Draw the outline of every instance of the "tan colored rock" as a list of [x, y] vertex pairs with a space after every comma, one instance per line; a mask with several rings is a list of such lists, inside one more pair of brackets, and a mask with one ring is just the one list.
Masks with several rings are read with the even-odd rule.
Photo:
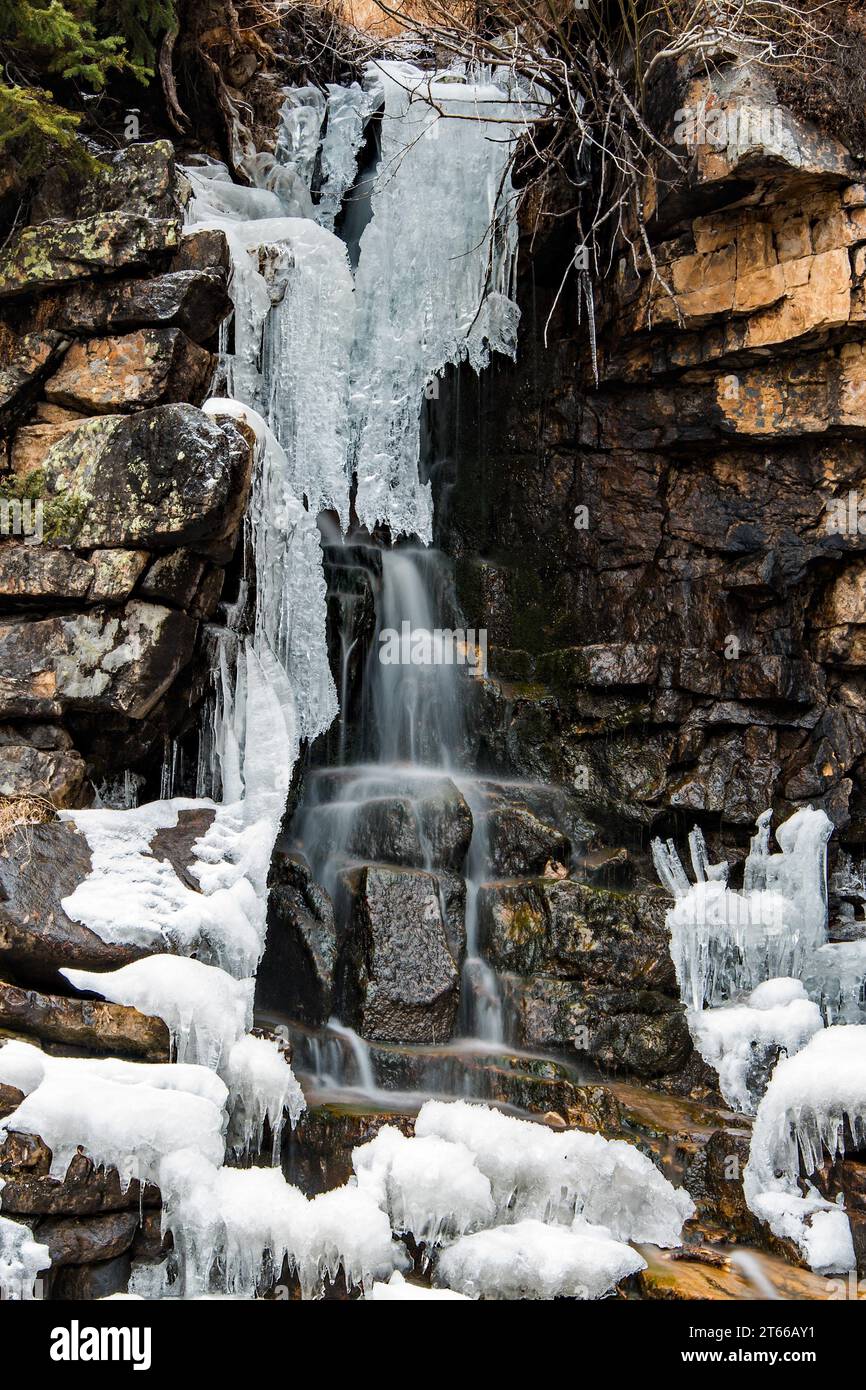
[[80, 423], [80, 417], [70, 413], [66, 419], [52, 422], [40, 423], [20, 428], [14, 436], [12, 448], [12, 467], [17, 476], [24, 478], [41, 468], [45, 456], [53, 444]]
[[180, 329], [143, 328], [122, 336], [95, 338], [75, 343], [66, 354], [60, 367], [45, 383], [45, 396], [54, 404], [99, 414], [106, 414], [183, 401], [198, 405], [203, 398], [212, 372], [213, 355], [190, 340]]
[[34, 600], [54, 599], [69, 600], [81, 600], [88, 596], [93, 579], [93, 572], [89, 564], [69, 551], [38, 544], [12, 544], [0, 544], [0, 597], [9, 599]]

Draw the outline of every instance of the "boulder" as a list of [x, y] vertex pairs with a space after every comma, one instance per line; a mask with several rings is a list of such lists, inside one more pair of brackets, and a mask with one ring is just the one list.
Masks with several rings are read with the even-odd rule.
[[68, 339], [53, 329], [16, 335], [0, 324], [0, 429], [5, 430], [19, 412], [29, 404], [45, 377], [51, 373], [68, 346]]
[[648, 1078], [679, 1072], [692, 1054], [692, 1044], [683, 1007], [677, 1000], [655, 991], [589, 987], [570, 980], [534, 974], [522, 986], [511, 983], [510, 992], [518, 1016], [521, 1040], [526, 1047], [572, 1052], [591, 1060], [603, 1069]]
[[487, 858], [491, 874], [501, 878], [526, 875], [540, 874], [549, 861], [567, 865], [571, 854], [570, 841], [555, 826], [547, 824], [532, 813], [527, 807], [503, 805], [481, 816], [480, 834], [486, 837]]
[[57, 808], [79, 807], [88, 801], [86, 765], [81, 755], [73, 750], [43, 750], [26, 743], [2, 743], [0, 747], [0, 797], [41, 797]]
[[202, 343], [212, 337], [231, 310], [224, 270], [175, 270], [148, 278], [137, 277], [124, 282], [72, 287], [46, 301], [47, 310], [56, 329], [75, 336], [86, 336], [120, 332], [148, 326], [181, 329], [194, 343]]
[[[45, 537], [53, 542], [78, 548], [122, 547], [164, 549], [186, 546], [216, 548], [226, 557], [246, 505], [252, 466], [252, 433], [229, 418], [216, 419], [184, 403], [140, 411], [132, 416], [107, 415], [88, 419], [71, 426], [47, 426], [56, 433], [29, 479], [29, 493], [43, 502]], [[35, 462], [32, 451], [27, 457], [28, 465]], [[19, 467], [13, 450], [13, 465]]]
[[309, 867], [299, 856], [277, 853], [274, 860], [268, 904], [268, 925], [265, 951], [257, 972], [256, 1001], [259, 1008], [299, 1021], [311, 1027], [321, 1026], [333, 1015], [337, 945], [333, 908], [329, 897], [313, 880]]
[[70, 1265], [89, 1265], [99, 1261], [112, 1260], [127, 1251], [132, 1244], [139, 1222], [138, 1213], [134, 1211], [119, 1211], [83, 1218], [49, 1217], [39, 1222], [34, 1231], [34, 1238], [49, 1248], [52, 1269]]
[[465, 859], [472, 833], [472, 814], [463, 796], [450, 779], [413, 778], [402, 785], [398, 779], [350, 772], [339, 772], [316, 779], [317, 801], [309, 808], [306, 833], [316, 842], [317, 854], [341, 853], [350, 858], [428, 869], [460, 870]]
[[98, 1001], [83, 1000], [45, 994], [13, 985], [0, 979], [0, 1028], [47, 1042], [99, 1054], [121, 1055], [153, 1061], [169, 1061], [171, 1041], [164, 1021], [140, 1013], [134, 1008]]
[[90, 414], [109, 414], [121, 411], [136, 411], [166, 403], [185, 402], [197, 405], [204, 399], [213, 371], [213, 357], [178, 328], [141, 328], [122, 336], [96, 337], [74, 343], [66, 353], [60, 366], [45, 382], [45, 397], [51, 403]]
[[0, 711], [5, 718], [50, 718], [68, 709], [118, 711], [133, 719], [144, 719], [191, 658], [197, 629], [197, 621], [175, 610], [131, 600], [120, 613], [98, 608], [66, 618], [59, 617], [0, 625], [0, 656], [5, 672], [0, 678]]
[[92, 574], [92, 582], [88, 596], [91, 602], [121, 602], [129, 596], [148, 562], [149, 552], [141, 550], [95, 550], [88, 559]]
[[346, 1011], [343, 1016], [353, 1019], [360, 1033], [367, 1039], [428, 1043], [445, 1041], [450, 1037], [458, 1002], [459, 970], [449, 950], [435, 878], [426, 872], [375, 865], [344, 874], [344, 887], [352, 902], [350, 924], [339, 944], [341, 979]]
[[205, 561], [188, 549], [177, 549], [158, 556], [153, 562], [142, 582], [139, 591], [142, 597], [188, 610], [194, 598], [205, 570]]
[[8, 542], [0, 545], [0, 598], [18, 602], [43, 602], [47, 600], [66, 602], [80, 601], [88, 597], [94, 578], [93, 570], [87, 562], [67, 550], [56, 549], [40, 544], [20, 544]]
[[156, 254], [175, 248], [178, 244], [179, 218], [161, 219], [142, 213], [114, 211], [96, 213], [66, 221], [58, 221], [23, 227], [9, 241], [0, 254], [0, 300], [52, 289], [71, 281], [87, 279], [113, 271], [146, 265]]
[[127, 1252], [112, 1259], [79, 1265], [62, 1266], [52, 1286], [52, 1298], [63, 1301], [90, 1302], [107, 1298], [127, 1290], [131, 1272], [131, 1259]]

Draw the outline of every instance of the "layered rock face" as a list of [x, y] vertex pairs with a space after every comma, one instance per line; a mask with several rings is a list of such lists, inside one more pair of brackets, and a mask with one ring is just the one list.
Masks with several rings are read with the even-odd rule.
[[[488, 694], [494, 756], [506, 767], [572, 784], [617, 837], [638, 836], [679, 814], [739, 843], [758, 812], [772, 804], [781, 815], [805, 803], [825, 808], [845, 841], [863, 842], [866, 810], [866, 666], [866, 468], [862, 442], [866, 419], [866, 186], [849, 152], [785, 112], [766, 86], [744, 88], [732, 67], [713, 97], [726, 134], [723, 146], [685, 131], [682, 169], [646, 193], [655, 267], [623, 258], [597, 309], [598, 387], [573, 304], [558, 307], [542, 344], [564, 260], [562, 246], [524, 265], [522, 355], [517, 367], [497, 363], [479, 385], [461, 379], [459, 434], [435, 437], [442, 543], [456, 555], [468, 621], [488, 628], [495, 684]], [[706, 81], [680, 72], [668, 102], [672, 123], [707, 106]]]
[[0, 341], [6, 366], [0, 376], [0, 420], [6, 445], [0, 495], [0, 796], [43, 796], [57, 806], [88, 805], [96, 785], [138, 764], [151, 772], [165, 737], [187, 717], [201, 625], [214, 618], [246, 503], [252, 466], [252, 439], [238, 421], [209, 417], [199, 410], [213, 375], [217, 329], [229, 310], [227, 249], [220, 233], [182, 233], [182, 188], [168, 141], [123, 150], [99, 179], [63, 180], [49, 172], [31, 209], [31, 222], [12, 234], [0, 255]]

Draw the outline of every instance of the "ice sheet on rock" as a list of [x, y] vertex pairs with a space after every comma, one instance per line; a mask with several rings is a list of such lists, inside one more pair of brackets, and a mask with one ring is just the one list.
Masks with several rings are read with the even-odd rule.
[[224, 1154], [223, 1130], [225, 1122], [224, 1111], [203, 1095], [144, 1084], [105, 1079], [83, 1069], [67, 1073], [50, 1069], [41, 1084], [0, 1124], [0, 1135], [14, 1131], [40, 1136], [52, 1152], [50, 1176], [62, 1179], [79, 1148], [98, 1166], [117, 1169], [124, 1187], [133, 1180], [157, 1183], [161, 1159], [179, 1149], [192, 1149], [214, 1164], [221, 1162]]
[[695, 1211], [689, 1193], [673, 1187], [644, 1155], [628, 1143], [574, 1130], [554, 1131], [545, 1126], [507, 1116], [476, 1103], [429, 1101], [420, 1109], [415, 1128], [416, 1137], [435, 1136], [465, 1146], [490, 1182], [498, 1221], [529, 1219], [570, 1223], [579, 1214], [592, 1223], [609, 1227], [615, 1239], [645, 1241], [668, 1247], [680, 1244], [682, 1225]]
[[345, 245], [330, 231], [307, 217], [285, 217], [275, 194], [263, 194], [277, 202], [262, 216], [258, 198], [265, 190], [237, 189], [233, 208], [215, 209], [212, 196], [213, 182], [189, 171], [196, 193], [190, 207], [190, 227], [217, 227], [225, 233], [233, 262], [229, 288], [234, 308], [234, 350], [225, 363], [231, 396], [258, 411], [269, 424], [288, 455], [288, 477], [295, 497], [306, 498], [313, 517], [325, 507], [336, 510], [344, 526], [348, 520], [349, 475], [347, 470], [349, 365], [354, 331], [355, 298]]
[[168, 1027], [178, 1063], [188, 1061], [216, 1070], [227, 1060], [233, 1046], [248, 1030], [252, 1022], [254, 979], [236, 980], [220, 969], [185, 958], [165, 955], [144, 958], [113, 971], [99, 973], [67, 968], [61, 972], [78, 989], [92, 992], [112, 1001], [133, 1007], [145, 1014], [162, 1018]]
[[266, 1120], [271, 1134], [271, 1160], [277, 1163], [284, 1124], [287, 1117], [293, 1130], [306, 1107], [303, 1094], [286, 1057], [275, 1040], [248, 1035], [234, 1044], [223, 1069], [223, 1075], [231, 1096], [230, 1146], [238, 1153], [251, 1153], [261, 1151]]
[[48, 1270], [51, 1262], [49, 1248], [35, 1239], [29, 1227], [23, 1223], [0, 1215], [0, 1295], [4, 1301], [33, 1301], [37, 1296], [35, 1284], [39, 1273]]
[[818, 1005], [827, 1024], [866, 1024], [866, 940], [856, 940], [848, 942], [827, 943], [814, 951], [805, 964], [802, 979], [809, 995]]
[[672, 842], [653, 841], [653, 855], [659, 876], [677, 899], [668, 914], [672, 954], [683, 1000], [692, 1011], [721, 1004], [773, 977], [800, 977], [810, 956], [827, 938], [826, 845], [833, 826], [823, 811], [803, 808], [778, 827], [776, 834], [781, 853], [769, 852], [770, 811], [761, 814], [744, 869], [743, 890], [729, 889], [717, 866], [710, 866], [699, 830], [690, 837], [696, 883], [689, 882]]
[[467, 1295], [445, 1288], [430, 1288], [407, 1281], [399, 1271], [395, 1271], [388, 1282], [375, 1282], [364, 1296], [364, 1301], [422, 1301], [426, 1300], [447, 1301], [468, 1301]]
[[388, 1213], [392, 1228], [398, 1232], [410, 1232], [418, 1243], [436, 1245], [492, 1223], [496, 1213], [489, 1179], [481, 1172], [467, 1147], [433, 1136], [409, 1138], [393, 1126], [386, 1126], [368, 1143], [354, 1150], [352, 1159], [360, 1190], [368, 1194]]
[[791, 979], [768, 980], [757, 987], [743, 1004], [704, 1010], [689, 1015], [689, 1025], [697, 1048], [706, 1062], [717, 1070], [721, 1092], [728, 1105], [744, 1114], [754, 1113], [780, 1051], [791, 1056], [802, 1048], [824, 1025], [819, 1007], [809, 999], [802, 982]]
[[[257, 455], [253, 487], [246, 524], [256, 571], [256, 602], [253, 623], [255, 653], [284, 704], [292, 744], [299, 738], [312, 739], [329, 728], [338, 710], [337, 696], [327, 654], [327, 588], [323, 572], [321, 538], [312, 514], [304, 508], [295, 490], [287, 455], [270, 428], [256, 411], [219, 398], [206, 402], [205, 411], [215, 415], [233, 413], [247, 420], [257, 435]], [[245, 687], [242, 673], [238, 674], [239, 692], [231, 692], [232, 722], [242, 730]], [[270, 658], [274, 658], [285, 673], [283, 691], [278, 690], [280, 677]], [[235, 727], [235, 742], [243, 736]]]
[[372, 218], [362, 234], [356, 281], [357, 317], [352, 387], [354, 461], [358, 482], [356, 506], [359, 521], [371, 530], [379, 523], [388, 524], [393, 534], [414, 534], [427, 544], [432, 538], [431, 488], [419, 478], [419, 418], [424, 395], [436, 392], [435, 377], [449, 364], [468, 360], [477, 371], [488, 364], [491, 350], [515, 355], [517, 314], [511, 294], [518, 235], [513, 220], [501, 214], [512, 207], [513, 194], [507, 170], [515, 136], [525, 127], [524, 115], [497, 86], [438, 80], [407, 63], [377, 62], [369, 75], [382, 87], [381, 159], [372, 196]]
[[[274, 152], [273, 169], [268, 163], [255, 173], [255, 181], [273, 189], [286, 201], [287, 192], [300, 202], [299, 188], [303, 188], [309, 208], [307, 215], [332, 230], [347, 191], [355, 178], [358, 153], [363, 141], [365, 123], [374, 108], [376, 96], [355, 82], [347, 86], [328, 84], [326, 98], [321, 90], [307, 86], [287, 89], [286, 99], [280, 113], [280, 125]], [[319, 160], [319, 187], [314, 200], [314, 187], [317, 156]]]
[[[125, 811], [95, 810], [61, 812], [85, 836], [92, 855], [91, 872], [63, 902], [65, 912], [107, 941], [200, 955], [238, 974], [249, 974], [256, 966], [264, 945], [265, 913], [252, 883], [243, 880], [243, 852], [242, 827], [237, 825], [233, 836], [225, 835], [226, 817], [210, 801], [178, 798]], [[213, 873], [200, 893], [181, 880], [171, 864], [154, 856], [149, 843], [158, 829], [177, 826], [179, 811], [215, 809], [217, 822], [194, 847], [190, 870], [195, 874], [200, 853], [211, 858], [214, 843], [219, 839], [226, 870], [218, 879]], [[277, 825], [257, 831], [260, 842], [271, 836], [271, 845], [260, 844], [257, 860], [268, 859]]]
[[551, 1225], [531, 1219], [467, 1235], [440, 1253], [434, 1278], [474, 1299], [551, 1299], [562, 1297], [596, 1300], [612, 1292], [618, 1282], [646, 1267], [646, 1262], [633, 1248], [612, 1238], [610, 1231], [577, 1218], [572, 1227]]
[[116, 1058], [95, 1058], [59, 1057], [48, 1054], [30, 1044], [11, 1039], [0, 1046], [0, 1083], [14, 1086], [28, 1096], [47, 1078], [63, 1083], [65, 1079], [86, 1081], [88, 1077], [132, 1086], [143, 1085], [153, 1088], [179, 1091], [206, 1099], [221, 1110], [225, 1107], [229, 1091], [224, 1081], [208, 1068], [187, 1063], [154, 1063], [134, 1062]]
[[278, 1169], [215, 1169], [194, 1154], [175, 1154], [163, 1164], [161, 1188], [170, 1194], [163, 1211], [163, 1228], [171, 1231], [180, 1268], [180, 1284], [186, 1296], [215, 1290], [251, 1299], [260, 1286], [275, 1282], [287, 1262], [289, 1272], [297, 1273], [304, 1298], [320, 1297], [326, 1280], [334, 1280], [342, 1269], [349, 1288], [368, 1285], [409, 1264], [404, 1252], [394, 1239], [386, 1216], [369, 1196], [349, 1185], [308, 1200], [299, 1190], [287, 1183]]
[[[809, 1259], [818, 1250], [822, 1260], [819, 1272], [837, 1272], [851, 1267], [854, 1259], [849, 1229], [846, 1237], [838, 1208], [809, 1188], [804, 1195], [797, 1177], [809, 1178], [825, 1160], [843, 1153], [846, 1132], [858, 1150], [866, 1145], [866, 1025], [835, 1026], [817, 1033], [799, 1053], [779, 1062], [757, 1112], [752, 1133], [749, 1161], [744, 1174], [744, 1190], [750, 1209], [769, 1224], [775, 1233], [797, 1241]], [[833, 1220], [815, 1223], [815, 1212], [829, 1213]], [[833, 1256], [832, 1264], [822, 1263], [829, 1247]], [[844, 1228], [849, 1227], [843, 1210]]]

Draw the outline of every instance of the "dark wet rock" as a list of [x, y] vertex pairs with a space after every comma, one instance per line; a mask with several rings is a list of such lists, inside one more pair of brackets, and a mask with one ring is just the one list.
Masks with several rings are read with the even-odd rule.
[[137, 278], [118, 284], [110, 283], [73, 288], [50, 302], [52, 321], [57, 329], [76, 336], [128, 332], [133, 329], [151, 326], [180, 329], [198, 344], [210, 340], [231, 309], [224, 270], [176, 270], [149, 278]]
[[276, 853], [273, 866], [268, 907], [268, 925], [265, 951], [257, 973], [256, 1001], [259, 1007], [282, 1014], [313, 1027], [323, 1025], [333, 1013], [337, 946], [333, 908], [329, 897], [314, 881], [309, 867], [300, 856]]
[[373, 1139], [385, 1125], [394, 1125], [410, 1138], [414, 1131], [414, 1115], [367, 1106], [362, 1102], [357, 1106], [334, 1104], [313, 1105], [303, 1114], [284, 1147], [283, 1167], [288, 1179], [310, 1196], [344, 1184], [353, 1174], [352, 1153], [355, 1148]]
[[163, 329], [146, 327], [121, 336], [95, 337], [74, 343], [65, 354], [61, 364], [45, 383], [45, 397], [51, 403], [89, 414], [108, 414], [140, 410], [166, 403], [185, 402], [198, 406], [205, 397], [213, 370], [213, 357], [178, 328]]
[[16, 1031], [19, 1035], [99, 1054], [117, 1054], [152, 1061], [168, 1061], [170, 1056], [170, 1038], [165, 1023], [160, 1019], [147, 1016], [130, 1007], [105, 1002], [67, 998], [18, 987], [0, 979], [0, 1029]]
[[528, 808], [517, 806], [502, 806], [483, 815], [480, 832], [486, 839], [491, 874], [503, 878], [541, 873], [549, 861], [567, 865], [571, 855], [571, 843], [555, 826], [547, 824], [534, 815]]
[[130, 417], [111, 415], [91, 418], [62, 431], [43, 455], [36, 469], [37, 496], [43, 502], [45, 534], [52, 541], [81, 548], [146, 546], [159, 549], [187, 546], [223, 548], [234, 535], [246, 503], [252, 464], [252, 438], [246, 428], [227, 418], [215, 419], [189, 405], [177, 404], [143, 410]]
[[345, 890], [352, 900], [350, 923], [339, 945], [343, 991], [349, 1013], [363, 1037], [373, 1040], [440, 1042], [449, 1039], [457, 1009], [459, 973], [448, 946], [435, 879], [429, 873], [374, 865], [344, 875]]
[[631, 892], [613, 891], [566, 879], [537, 878], [527, 882], [483, 884], [479, 892], [479, 929], [483, 955], [499, 970], [527, 975], [538, 972], [591, 984], [676, 992], [665, 917], [669, 901], [665, 894], [651, 889]]
[[102, 156], [96, 171], [84, 170], [65, 164], [52, 165], [44, 171], [30, 209], [31, 221], [37, 223], [58, 218], [71, 218], [118, 210], [161, 217], [179, 218], [180, 206], [173, 146], [169, 140], [164, 140], [128, 144], [111, 155]]
[[200, 883], [189, 868], [194, 862], [193, 847], [198, 840], [202, 839], [213, 824], [216, 812], [207, 808], [179, 810], [176, 826], [160, 827], [150, 840], [150, 850], [154, 857], [170, 864], [177, 875], [186, 886], [200, 892]]
[[216, 228], [209, 228], [183, 232], [179, 245], [172, 257], [171, 266], [172, 273], [193, 272], [213, 272], [227, 280], [231, 270], [231, 257], [225, 232]]
[[35, 1239], [49, 1247], [52, 1268], [73, 1265], [89, 1265], [99, 1261], [113, 1260], [130, 1248], [138, 1226], [138, 1212], [126, 1211], [92, 1216], [86, 1219], [78, 1218], [51, 1217], [39, 1222], [35, 1230]]
[[125, 1253], [110, 1260], [81, 1265], [62, 1267], [56, 1280], [52, 1286], [52, 1295], [54, 1299], [79, 1302], [89, 1302], [109, 1297], [114, 1294], [126, 1292], [131, 1272], [131, 1257]]
[[17, 336], [0, 326], [0, 418], [0, 430], [5, 431], [16, 420], [32, 401], [44, 379], [52, 372], [68, 347], [69, 340], [55, 329], [50, 329]]
[[161, 1228], [161, 1211], [157, 1207], [142, 1211], [130, 1250], [131, 1259], [145, 1263], [159, 1263], [172, 1248], [173, 1242], [170, 1232], [163, 1236]]
[[140, 596], [159, 602], [163, 602], [187, 610], [195, 597], [205, 569], [205, 561], [190, 550], [179, 549], [170, 551], [156, 558], [144, 578], [139, 589]]
[[8, 836], [0, 852], [0, 968], [20, 981], [53, 990], [69, 987], [58, 971], [67, 966], [90, 970], [113, 970], [147, 953], [140, 948], [105, 943], [94, 933], [68, 916], [61, 904], [91, 871], [91, 855], [85, 838], [68, 822], [54, 821], [21, 828]]
[[[315, 837], [317, 855], [343, 851], [351, 859], [429, 869], [459, 870], [464, 863], [472, 832], [472, 815], [464, 797], [450, 779], [418, 778], [396, 786], [389, 780], [343, 772], [317, 778], [316, 794], [329, 798], [314, 806], [309, 815], [309, 833]], [[338, 799], [344, 791], [345, 801]]]
[[518, 1017], [521, 1041], [525, 1046], [578, 1054], [613, 1072], [623, 1072], [643, 1078], [662, 1076], [680, 1071], [693, 1051], [684, 1011], [678, 1000], [654, 991], [589, 987], [576, 982], [536, 974], [520, 984], [509, 983], [507, 996]]
[[653, 684], [657, 678], [660, 653], [658, 647], [650, 643], [622, 643], [598, 644], [547, 653], [539, 657], [536, 668], [539, 679], [559, 693], [570, 693], [577, 687], [593, 687], [640, 686]]
[[847, 1154], [839, 1167], [839, 1185], [844, 1198], [845, 1209], [849, 1217], [858, 1273], [862, 1276], [866, 1275], [866, 1154]]
[[457, 964], [462, 964], [466, 950], [466, 909], [467, 891], [466, 880], [459, 874], [440, 871], [431, 874], [437, 883], [444, 927], [449, 951]]
[[15, 1087], [0, 1083], [0, 1121], [8, 1115], [12, 1113], [24, 1099], [23, 1093]]

